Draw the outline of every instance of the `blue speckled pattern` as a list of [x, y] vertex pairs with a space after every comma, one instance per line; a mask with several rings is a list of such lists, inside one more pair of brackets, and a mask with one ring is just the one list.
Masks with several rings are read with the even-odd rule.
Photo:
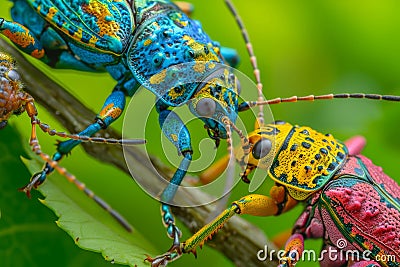
[[[162, 73], [162, 71], [172, 66], [183, 63], [196, 62], [218, 63], [223, 62], [219, 51], [219, 47], [216, 47], [208, 36], [203, 31], [198, 24], [189, 19], [185, 14], [173, 9], [167, 12], [159, 13], [155, 11], [148, 11], [151, 17], [142, 25], [138, 29], [128, 53], [129, 65], [136, 79], [159, 97], [167, 104], [172, 106], [176, 106], [186, 102], [194, 93], [196, 86], [190, 84], [172, 96], [166, 90], [177, 90], [167, 86], [172, 82], [168, 78], [178, 75], [183, 75], [178, 78], [179, 83], [184, 84], [193, 79], [194, 72], [188, 74], [189, 67], [195, 67], [192, 63], [187, 69], [177, 68], [167, 69], [167, 73]], [[210, 71], [202, 71], [197, 75], [206, 77]], [[156, 82], [151, 82], [156, 74], [161, 78]], [[202, 78], [198, 78], [195, 80], [202, 80]]]

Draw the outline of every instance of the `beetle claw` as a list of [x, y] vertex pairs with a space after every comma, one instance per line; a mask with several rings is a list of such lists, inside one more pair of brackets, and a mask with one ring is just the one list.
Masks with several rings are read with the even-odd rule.
[[152, 258], [148, 255], [145, 256], [147, 256], [145, 260], [145, 261], [150, 262], [152, 267], [163, 267], [167, 265], [168, 264], [168, 260], [167, 259], [164, 255], [158, 256], [154, 258]]
[[192, 249], [194, 250], [189, 251], [189, 253], [192, 253], [197, 260], [197, 253], [196, 249]]
[[147, 256], [145, 260], [145, 261], [150, 262], [152, 267], [163, 267], [167, 266], [168, 263], [173, 261], [179, 258], [182, 254], [181, 244], [179, 240], [179, 239], [181, 235], [181, 231], [174, 225], [173, 226], [173, 233], [171, 237], [174, 239], [172, 246], [169, 248], [167, 252], [161, 255], [157, 256], [153, 258], [148, 255], [145, 256]]
[[42, 172], [38, 172], [32, 176], [31, 180], [28, 184], [23, 187], [19, 188], [18, 190], [25, 193], [29, 199], [30, 197], [31, 199], [31, 195], [30, 193], [33, 187], [34, 188], [36, 189], [42, 182], [40, 181], [41, 175], [42, 177]]
[[145, 260], [146, 261], [150, 263], [152, 267], [163, 267], [167, 266], [168, 263], [173, 261], [179, 258], [182, 254], [182, 252], [180, 246], [176, 247], [174, 244], [167, 252], [161, 255], [157, 256], [153, 258], [148, 255], [145, 256], [147, 256]]
[[246, 184], [250, 183], [250, 181], [245, 173], [244, 172], [241, 176], [241, 180], [246, 183], [248, 183]]
[[28, 198], [31, 198], [31, 196], [30, 192], [32, 188], [32, 187], [29, 186], [29, 184], [25, 186], [17, 189], [19, 190], [17, 191], [24, 192]]

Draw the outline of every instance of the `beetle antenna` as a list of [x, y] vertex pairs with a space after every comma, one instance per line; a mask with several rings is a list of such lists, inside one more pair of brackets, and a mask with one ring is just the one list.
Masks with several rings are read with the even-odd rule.
[[294, 96], [286, 98], [276, 98], [268, 100], [262, 101], [250, 101], [241, 103], [239, 107], [239, 111], [243, 111], [247, 110], [252, 107], [258, 106], [269, 105], [284, 103], [306, 101], [326, 100], [339, 99], [360, 99], [381, 100], [395, 102], [400, 102], [400, 96], [394, 95], [381, 95], [377, 94], [355, 93], [341, 93], [339, 94], [330, 94], [320, 95], [314, 96], [316, 95], [300, 96]]
[[[228, 7], [230, 11], [233, 15], [239, 28], [240, 28], [244, 41], [245, 41], [247, 50], [250, 57], [250, 61], [252, 65], [254, 75], [256, 82], [258, 94], [258, 102], [261, 102], [265, 100], [262, 90], [263, 89], [263, 85], [261, 81], [259, 67], [258, 69], [257, 59], [254, 53], [252, 44], [249, 37], [248, 32], [237, 10], [231, 1], [232, 0], [225, 0], [225, 2]], [[264, 125], [264, 113], [263, 108], [260, 104], [259, 108], [259, 112], [257, 116], [257, 120], [258, 126], [255, 127], [258, 128]]]
[[37, 124], [43, 132], [51, 136], [56, 136], [64, 138], [69, 138], [74, 140], [78, 140], [84, 142], [100, 143], [107, 144], [131, 145], [141, 145], [146, 143], [146, 140], [142, 139], [118, 139], [110, 138], [96, 137], [92, 137], [75, 134], [70, 134], [63, 132], [61, 132], [51, 128], [48, 124], [42, 123], [37, 117], [37, 112], [36, 108], [34, 104], [34, 98], [27, 94], [26, 98], [26, 103], [25, 107], [29, 117], [31, 118], [31, 122]]
[[234, 154], [233, 143], [231, 125], [235, 125], [226, 117], [222, 119], [222, 120], [225, 125], [226, 130], [227, 134], [227, 149], [229, 157], [229, 161], [227, 167], [226, 181], [223, 193], [224, 194], [222, 198], [218, 200], [217, 206], [214, 211], [210, 214], [206, 220], [207, 223], [211, 221], [213, 219], [223, 210], [224, 210], [229, 199], [230, 194], [228, 194], [233, 185], [234, 178], [235, 172], [235, 156]]
[[65, 138], [68, 138], [85, 142], [87, 142], [108, 144], [129, 145], [127, 146], [135, 145], [139, 145], [146, 144], [146, 140], [144, 139], [118, 139], [110, 138], [96, 137], [92, 137], [75, 134], [69, 134], [64, 132], [60, 132], [54, 129], [50, 129], [49, 125], [41, 122], [40, 120], [36, 118], [35, 120], [38, 125], [42, 131], [50, 135], [50, 136], [54, 136], [54, 135]]
[[239, 129], [235, 124], [230, 121], [229, 120], [229, 125], [239, 136], [241, 140], [241, 146], [243, 150], [245, 156], [249, 154], [250, 152], [250, 146], [248, 138], [243, 134], [242, 130]]

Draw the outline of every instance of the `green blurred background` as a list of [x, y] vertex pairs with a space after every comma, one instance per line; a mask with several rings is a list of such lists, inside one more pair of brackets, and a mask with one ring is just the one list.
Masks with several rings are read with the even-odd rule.
[[[280, 1], [251, 0], [247, 1], [234, 1], [248, 29], [258, 61], [266, 97], [353, 92], [363, 92], [385, 94], [400, 94], [400, 16], [400, 3], [394, 0], [370, 1]], [[0, 132], [0, 183], [2, 190], [0, 197], [0, 208], [3, 217], [0, 221], [0, 266], [110, 266], [100, 255], [76, 248], [72, 239], [55, 225], [56, 216], [37, 201], [39, 194], [35, 191], [30, 201], [15, 189], [25, 184], [30, 176], [18, 158], [23, 153], [21, 139], [28, 141], [30, 128], [29, 120], [25, 114], [10, 121], [10, 127]], [[400, 104], [365, 100], [335, 100], [326, 102], [283, 104], [271, 107], [275, 118], [297, 124], [311, 126], [319, 131], [332, 133], [337, 139], [343, 140], [358, 134], [365, 136], [369, 142], [363, 153], [369, 157], [396, 181], [400, 182], [399, 155], [400, 143], [397, 132]], [[76, 148], [71, 157], [61, 163], [119, 211], [162, 252], [171, 245], [166, 235], [159, 214], [159, 204], [140, 190], [131, 177], [110, 166], [102, 164], [85, 154], [81, 148]], [[242, 59], [239, 69], [251, 77], [252, 71], [242, 38], [233, 18], [222, 1], [208, 1], [192, 0], [195, 7], [194, 17], [201, 21], [208, 34], [223, 45], [237, 49]], [[64, 70], [53, 70], [39, 64], [41, 68], [76, 95], [82, 101], [95, 111], [99, 109], [115, 83], [107, 74], [93, 74]], [[261, 218], [245, 217], [264, 229], [268, 237], [290, 228], [301, 211], [300, 207], [288, 214], [272, 218]], [[206, 247], [199, 253], [197, 261], [192, 255], [184, 257], [172, 266], [228, 266], [233, 265], [220, 254]], [[55, 138], [41, 136], [42, 149], [50, 153], [54, 150]], [[57, 128], [63, 129], [45, 110], [39, 107], [40, 119]], [[241, 184], [235, 188], [232, 198], [237, 198], [248, 193], [246, 185]], [[1, 0], [0, 16], [9, 17], [10, 2]], [[194, 139], [205, 137], [204, 131], [201, 127], [193, 133]], [[316, 249], [322, 245], [319, 241], [307, 241], [306, 245]], [[156, 155], [162, 152], [149, 141], [148, 149]], [[318, 263], [300, 263], [296, 266], [318, 266]], [[121, 118], [113, 127], [120, 130], [123, 122]], [[156, 117], [154, 117], [154, 129], [158, 128]], [[185, 230], [184, 238], [190, 234]], [[197, 144], [192, 143], [196, 151]]]

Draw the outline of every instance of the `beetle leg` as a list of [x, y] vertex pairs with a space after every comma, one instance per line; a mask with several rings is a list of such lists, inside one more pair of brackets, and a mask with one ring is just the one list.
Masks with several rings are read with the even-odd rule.
[[20, 49], [26, 53], [36, 58], [41, 59], [45, 56], [45, 52], [42, 46], [40, 41], [33, 35], [29, 29], [22, 25], [18, 23], [5, 20], [4, 18], [0, 18], [0, 32], [16, 45]]
[[161, 200], [162, 204], [161, 207], [162, 215], [162, 219], [164, 224], [167, 228], [167, 232], [168, 236], [174, 240], [172, 247], [179, 247], [179, 239], [181, 235], [180, 230], [176, 227], [174, 217], [172, 213], [170, 205], [165, 203], [169, 203], [175, 195], [177, 190], [183, 179], [186, 174], [186, 172], [192, 159], [191, 152], [184, 152], [184, 158], [181, 163], [178, 169], [175, 173], [167, 187], [164, 190], [161, 195]]
[[284, 204], [280, 203], [273, 197], [256, 194], [250, 194], [234, 202], [211, 222], [204, 226], [191, 237], [184, 242], [179, 244], [179, 247], [174, 246], [166, 253], [155, 258], [147, 257], [147, 261], [151, 262], [153, 266], [160, 266], [161, 263], [164, 267], [169, 262], [179, 258], [182, 253], [192, 253], [196, 255], [196, 248], [203, 245], [205, 241], [211, 238], [230, 218], [236, 214], [247, 214], [255, 216], [266, 216], [277, 215], [282, 211], [286, 211], [293, 207], [297, 202], [291, 199], [289, 196], [284, 198]]
[[[106, 202], [95, 194], [93, 191], [86, 187], [86, 185], [77, 179], [74, 175], [70, 173], [64, 168], [59, 165], [58, 162], [51, 159], [50, 156], [42, 152], [36, 133], [36, 124], [33, 122], [30, 141], [30, 145], [34, 153], [40, 157], [45, 161], [47, 165], [56, 170], [70, 182], [74, 184], [78, 189], [84, 192], [87, 196], [95, 201], [97, 205], [98, 205], [105, 210], [119, 223], [128, 231], [131, 232], [132, 228], [130, 224], [115, 210]], [[35, 175], [32, 179], [31, 183], [24, 188], [19, 189], [25, 192], [29, 197], [30, 190], [37, 180], [41, 176]]]
[[364, 137], [360, 136], [355, 136], [345, 141], [345, 144], [348, 149], [349, 153], [349, 155], [359, 155], [366, 144], [366, 140]]
[[222, 46], [220, 49], [220, 53], [221, 53], [225, 61], [232, 67], [236, 67], [238, 64], [240, 60], [239, 56], [236, 50], [232, 48]]
[[[181, 244], [183, 252], [194, 252], [197, 246], [200, 246], [221, 228], [229, 219], [231, 217], [236, 214], [247, 214], [255, 216], [266, 216], [277, 215], [281, 209], [280, 204], [276, 202], [278, 201], [272, 197], [261, 195], [255, 194], [251, 194], [244, 197], [239, 200], [232, 203], [231, 206], [224, 211], [211, 222], [202, 228], [190, 238]], [[293, 205], [294, 207], [294, 202], [288, 201], [286, 205]], [[291, 208], [285, 206], [284, 210], [288, 210]]]
[[212, 237], [230, 218], [236, 214], [248, 214], [258, 216], [264, 216], [275, 215], [279, 209], [276, 204], [276, 201], [268, 196], [252, 194], [244, 197], [239, 200], [232, 203], [230, 207], [229, 207], [221, 213], [212, 221], [203, 227], [191, 237], [184, 242], [179, 244], [179, 248], [170, 249], [170, 251], [154, 258], [148, 257], [146, 260], [152, 263], [152, 266], [160, 266], [161, 263], [164, 267], [169, 262], [177, 258], [183, 253], [192, 253], [196, 255], [196, 248], [203, 245], [206, 240]]
[[[125, 104], [125, 96], [123, 92], [118, 90], [114, 90], [111, 94], [106, 100], [102, 109], [99, 114], [98, 114], [94, 123], [90, 125], [84, 130], [77, 135], [86, 136], [91, 136], [96, 133], [100, 130], [106, 128], [118, 118], [121, 114], [124, 108]], [[54, 171], [54, 168], [48, 163], [46, 163], [43, 169], [39, 172], [33, 175], [31, 182], [22, 189], [24, 191], [28, 194], [32, 187], [36, 188], [43, 183], [48, 175]], [[60, 142], [57, 146], [57, 152], [53, 155], [52, 160], [56, 162], [60, 161], [63, 157], [65, 155], [71, 152], [73, 148], [83, 141], [71, 139], [66, 141]]]
[[180, 230], [175, 226], [174, 217], [169, 204], [173, 199], [188, 169], [192, 159], [192, 150], [190, 142], [190, 135], [188, 130], [180, 118], [175, 112], [165, 109], [165, 107], [161, 102], [157, 102], [157, 110], [159, 113], [159, 123], [165, 136], [175, 145], [178, 150], [178, 153], [183, 155], [183, 158], [178, 168], [171, 179], [168, 185], [161, 194], [161, 199], [162, 204], [161, 208], [162, 212], [162, 218], [163, 222], [167, 228], [167, 233], [174, 241], [170, 250], [179, 249], [179, 238], [181, 234]]

